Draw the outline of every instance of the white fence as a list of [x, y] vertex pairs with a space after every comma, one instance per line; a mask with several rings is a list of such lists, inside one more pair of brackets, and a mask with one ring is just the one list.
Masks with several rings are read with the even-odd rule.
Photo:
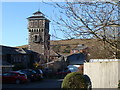
[[115, 61], [120, 61], [120, 59], [90, 59], [90, 62], [102, 62]]
[[112, 60], [114, 61], [101, 61], [103, 62], [99, 61], [97, 63], [97, 61], [86, 63], [84, 65], [84, 74], [88, 75], [91, 80], [92, 84], [92, 88], [118, 88], [118, 82], [120, 79], [120, 69], [119, 71], [120, 67], [120, 61]]

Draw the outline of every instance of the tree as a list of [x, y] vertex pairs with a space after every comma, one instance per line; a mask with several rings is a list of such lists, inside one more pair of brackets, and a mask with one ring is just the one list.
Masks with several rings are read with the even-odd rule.
[[75, 2], [71, 2], [65, 1], [67, 2], [59, 3], [58, 2], [52, 5], [55, 7], [57, 7], [57, 8], [60, 13], [61, 14], [57, 17], [56, 13], [55, 16], [56, 18], [53, 20], [56, 26], [56, 30], [59, 30], [63, 32], [67, 38], [90, 38], [99, 40], [103, 42], [106, 46], [107, 47], [112, 48], [114, 53], [118, 58], [120, 56], [117, 56], [120, 51], [120, 42], [119, 38], [120, 28], [117, 27], [120, 27], [119, 16], [119, 8], [120, 6], [119, 1], [113, 2], [91, 2], [81, 2], [77, 1]]
[[61, 46], [60, 45], [56, 45], [52, 47], [53, 51], [58, 52], [60, 52], [61, 48]]
[[63, 51], [63, 53], [70, 53], [70, 51], [71, 47], [69, 45], [67, 46], [66, 47]]

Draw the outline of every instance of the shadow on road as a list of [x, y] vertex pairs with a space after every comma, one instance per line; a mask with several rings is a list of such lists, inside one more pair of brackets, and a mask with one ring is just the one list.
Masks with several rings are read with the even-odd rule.
[[2, 89], [4, 90], [6, 88], [61, 88], [61, 84], [63, 79], [43, 79], [45, 80], [32, 82], [21, 84], [2, 84]]

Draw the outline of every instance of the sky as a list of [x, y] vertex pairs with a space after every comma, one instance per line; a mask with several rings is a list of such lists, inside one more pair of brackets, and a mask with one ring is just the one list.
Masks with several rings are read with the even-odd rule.
[[[54, 7], [51, 6], [47, 4], [40, 2], [2, 2], [2, 4], [1, 3], [0, 5], [2, 5], [2, 40], [0, 41], [2, 41], [1, 45], [10, 46], [12, 47], [24, 45], [28, 44], [28, 33], [27, 26], [28, 22], [26, 18], [30, 16], [39, 9], [42, 13], [46, 15], [46, 16], [50, 21], [50, 18], [53, 18], [53, 13]], [[51, 22], [50, 25], [50, 34], [54, 34], [54, 30], [52, 30], [53, 28]], [[62, 37], [62, 34], [59, 34], [60, 37]], [[53, 39], [52, 36], [51, 39]], [[49, 3], [51, 3], [50, 1]]]
[[[50, 32], [49, 32], [51, 36], [53, 34], [54, 36], [59, 37], [63, 39], [64, 39], [64, 37], [63, 33], [58, 31], [56, 32], [54, 31], [54, 27], [52, 23], [51, 19], [56, 17], [59, 16], [60, 13], [59, 12], [57, 9], [47, 4], [40, 2], [34, 2], [31, 0], [33, 2], [26, 2], [24, 1], [28, 1], [26, 0], [23, 1], [25, 2], [21, 2], [22, 0], [19, 2], [13, 2], [14, 0], [11, 0], [11, 2], [6, 2], [6, 0], [1, 0], [5, 2], [0, 2], [0, 10], [1, 14], [0, 15], [0, 20], [3, 22], [0, 22], [0, 30], [1, 28], [0, 35], [0, 45], [10, 46], [12, 47], [26, 45], [28, 44], [28, 36], [27, 23], [28, 25], [27, 17], [31, 16], [34, 12], [38, 11], [38, 9], [51, 21], [50, 24]], [[51, 40], [57, 39], [58, 38], [51, 37]], [[54, 3], [52, 2], [46, 2], [49, 3]], [[58, 14], [54, 14], [54, 12], [56, 13]], [[16, 0], [16, 1], [20, 1], [18, 0]]]

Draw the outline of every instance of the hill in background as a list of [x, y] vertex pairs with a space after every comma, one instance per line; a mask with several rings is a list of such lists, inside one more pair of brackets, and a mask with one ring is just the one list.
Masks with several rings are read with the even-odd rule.
[[[98, 39], [70, 39], [68, 40], [51, 40], [50, 43], [50, 48], [56, 52], [57, 52], [63, 55], [70, 55], [70, 50], [75, 48], [79, 45], [82, 45], [83, 44], [89, 48], [89, 58], [96, 59], [100, 59], [105, 58], [103, 59], [108, 58], [114, 58], [114, 56], [112, 54], [112, 48], [111, 50], [107, 44], [97, 40]], [[18, 48], [27, 48], [28, 50], [28, 45], [25, 45], [21, 46], [16, 47]]]

